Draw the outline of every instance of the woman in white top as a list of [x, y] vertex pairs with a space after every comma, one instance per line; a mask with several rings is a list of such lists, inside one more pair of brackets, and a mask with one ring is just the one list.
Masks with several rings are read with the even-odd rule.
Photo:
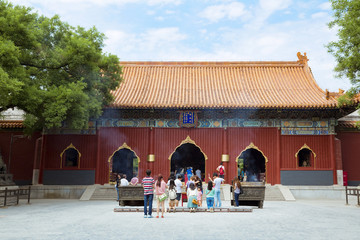
[[190, 207], [190, 212], [195, 212], [195, 207], [196, 209], [198, 205], [192, 202], [195, 200], [196, 202], [197, 196], [197, 190], [194, 183], [190, 183], [189, 188], [187, 189], [188, 207], [189, 209]]

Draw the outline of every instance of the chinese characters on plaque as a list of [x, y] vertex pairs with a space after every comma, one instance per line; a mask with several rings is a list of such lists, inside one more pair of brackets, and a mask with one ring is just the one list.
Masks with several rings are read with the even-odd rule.
[[192, 111], [181, 111], [180, 114], [180, 127], [196, 127], [197, 123], [197, 113]]

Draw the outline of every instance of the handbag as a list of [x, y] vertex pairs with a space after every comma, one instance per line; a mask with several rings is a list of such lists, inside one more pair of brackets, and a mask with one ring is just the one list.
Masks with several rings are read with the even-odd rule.
[[240, 185], [240, 194], [243, 194], [244, 192], [242, 187]]
[[196, 199], [193, 199], [192, 202], [193, 204], [198, 205], [198, 203]]
[[159, 196], [159, 201], [161, 202], [167, 199], [167, 197], [166, 193], [163, 193], [163, 194]]

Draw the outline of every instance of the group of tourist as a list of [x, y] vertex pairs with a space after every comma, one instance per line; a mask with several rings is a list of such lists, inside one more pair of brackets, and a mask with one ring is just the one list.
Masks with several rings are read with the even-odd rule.
[[127, 179], [127, 175], [126, 174], [118, 173], [115, 182], [115, 187], [117, 191], [117, 201], [119, 201], [119, 187], [122, 186], [137, 185], [139, 182], [139, 180], [137, 176], [135, 176], [131, 179], [130, 183]]
[[[195, 212], [197, 207], [201, 207], [203, 194], [202, 183], [201, 178], [197, 175], [191, 175], [191, 177], [183, 182], [183, 175], [179, 174], [171, 173], [167, 183], [164, 180], [163, 176], [160, 173], [155, 180], [151, 175], [151, 170], [147, 169], [146, 172], [146, 177], [144, 177], [141, 183], [144, 189], [144, 218], [152, 218], [152, 205], [154, 194], [157, 202], [157, 214], [156, 218], [160, 218], [160, 208], [161, 210], [161, 218], [164, 218], [165, 204], [165, 199], [169, 198], [169, 212], [175, 212], [176, 206], [177, 208], [181, 199], [183, 186], [186, 186], [187, 207], [190, 208], [190, 212]], [[224, 178], [225, 168], [221, 163], [217, 170], [219, 173], [214, 172], [212, 179], [209, 174], [209, 181], [205, 192], [206, 198], [207, 208], [209, 212], [213, 212], [215, 207], [221, 207], [221, 184], [225, 182]], [[234, 181], [235, 198], [239, 196], [241, 186], [240, 181]], [[235, 205], [239, 205], [238, 200]], [[186, 177], [190, 176], [188, 173]], [[149, 205], [149, 211], [147, 208]]]

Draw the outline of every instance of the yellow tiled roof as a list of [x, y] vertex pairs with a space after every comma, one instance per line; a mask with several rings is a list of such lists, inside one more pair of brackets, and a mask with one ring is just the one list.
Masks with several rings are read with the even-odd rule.
[[323, 91], [316, 83], [310, 69], [307, 64], [307, 59], [305, 54], [306, 62], [299, 57], [299, 61], [287, 62], [119, 62], [123, 69], [123, 80], [118, 89], [112, 92], [115, 98], [114, 103], [109, 107], [120, 108], [238, 108], [337, 108], [336, 94]]
[[21, 128], [25, 127], [23, 125], [23, 120], [1, 120], [0, 123], [0, 128]]

